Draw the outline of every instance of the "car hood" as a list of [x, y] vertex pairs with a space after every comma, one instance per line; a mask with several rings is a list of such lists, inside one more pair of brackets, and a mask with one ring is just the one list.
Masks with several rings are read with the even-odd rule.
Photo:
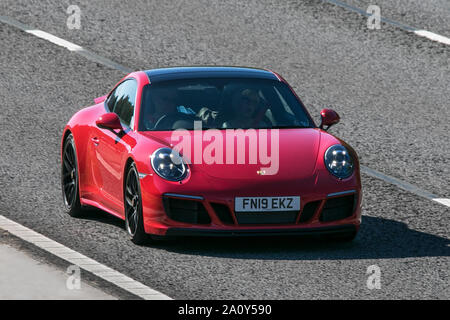
[[[205, 142], [208, 135], [207, 131], [183, 131], [177, 134], [179, 139], [174, 139], [173, 132], [167, 131], [141, 132], [147, 137], [161, 144], [161, 146], [174, 147], [179, 146], [181, 141], [185, 141], [184, 146], [190, 146], [191, 153], [181, 150], [183, 157], [191, 160], [190, 168], [193, 175], [200, 172], [209, 177], [220, 179], [262, 179], [269, 182], [295, 180], [313, 177], [317, 169], [317, 160], [321, 149], [321, 140], [333, 139], [334, 143], [340, 143], [336, 138], [316, 128], [296, 128], [294, 129], [265, 129], [254, 130], [255, 135], [258, 136], [258, 141], [249, 143], [249, 139], [245, 139], [245, 163], [237, 163], [237, 156], [244, 148], [242, 143], [237, 147], [246, 131], [236, 131], [233, 136], [227, 134], [227, 130], [214, 130], [214, 137]], [[234, 164], [205, 163], [205, 155], [211, 154], [212, 144], [217, 140], [219, 141], [216, 146], [220, 145], [220, 139], [223, 147], [223, 162], [226, 163], [227, 144], [233, 146], [234, 156]], [[252, 147], [256, 155], [256, 163], [249, 163], [249, 151]], [[268, 146], [268, 158], [261, 157], [261, 144]], [[196, 157], [199, 149], [203, 157]], [[263, 137], [266, 131], [267, 140]]]

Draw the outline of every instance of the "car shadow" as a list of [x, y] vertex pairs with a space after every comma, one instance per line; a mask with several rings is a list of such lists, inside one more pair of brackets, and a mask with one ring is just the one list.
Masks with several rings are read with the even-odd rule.
[[[363, 216], [363, 221], [356, 239], [349, 243], [323, 240], [316, 237], [282, 236], [270, 237], [179, 237], [164, 240], [154, 240], [145, 245], [147, 247], [176, 253], [236, 259], [298, 260], [319, 260], [324, 259], [331, 260], [354, 259], [380, 259], [418, 257], [450, 257], [450, 239], [420, 231], [409, 229], [405, 223], [377, 217]], [[89, 209], [81, 219], [96, 221], [112, 225], [124, 230], [124, 221], [98, 209]]]
[[329, 260], [356, 259], [375, 259], [421, 257], [450, 256], [450, 239], [415, 230], [409, 229], [405, 223], [377, 217], [363, 216], [363, 221], [359, 234], [353, 242], [348, 243], [327, 241], [311, 237], [266, 237], [224, 238], [184, 237], [168, 241], [148, 243], [148, 246], [178, 253], [216, 257], [239, 259], [296, 260], [316, 260], [325, 259]]
[[85, 209], [82, 215], [83, 216], [78, 217], [78, 219], [85, 220], [87, 220], [99, 222], [111, 225], [122, 229], [125, 230], [125, 225], [124, 221], [102, 210], [93, 207], [89, 207]]

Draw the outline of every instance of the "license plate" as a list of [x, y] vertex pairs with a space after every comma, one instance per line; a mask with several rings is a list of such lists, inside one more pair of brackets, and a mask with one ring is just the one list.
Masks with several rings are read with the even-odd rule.
[[283, 197], [235, 197], [235, 212], [266, 212], [289, 211], [300, 211], [300, 196], [285, 196]]

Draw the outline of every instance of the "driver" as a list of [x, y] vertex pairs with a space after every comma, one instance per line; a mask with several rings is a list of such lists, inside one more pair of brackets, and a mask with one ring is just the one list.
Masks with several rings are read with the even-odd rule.
[[177, 111], [177, 95], [176, 90], [171, 90], [168, 88], [156, 88], [152, 90], [151, 98], [152, 106], [151, 111], [146, 113], [144, 119], [146, 128], [153, 128], [157, 123], [163, 116], [175, 114]]

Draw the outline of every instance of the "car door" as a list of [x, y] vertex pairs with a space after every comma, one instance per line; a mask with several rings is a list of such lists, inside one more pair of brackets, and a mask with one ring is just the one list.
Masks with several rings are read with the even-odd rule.
[[134, 141], [130, 134], [132, 134], [134, 119], [137, 84], [134, 79], [127, 79], [116, 87], [116, 89], [111, 93], [106, 102], [107, 111], [116, 113], [121, 121], [123, 128], [121, 131], [96, 128], [92, 140], [95, 150], [95, 154], [97, 165], [96, 181], [100, 184], [99, 187], [102, 197], [101, 202], [107, 208], [122, 215], [123, 213], [123, 189], [122, 185], [123, 173], [123, 164]]

